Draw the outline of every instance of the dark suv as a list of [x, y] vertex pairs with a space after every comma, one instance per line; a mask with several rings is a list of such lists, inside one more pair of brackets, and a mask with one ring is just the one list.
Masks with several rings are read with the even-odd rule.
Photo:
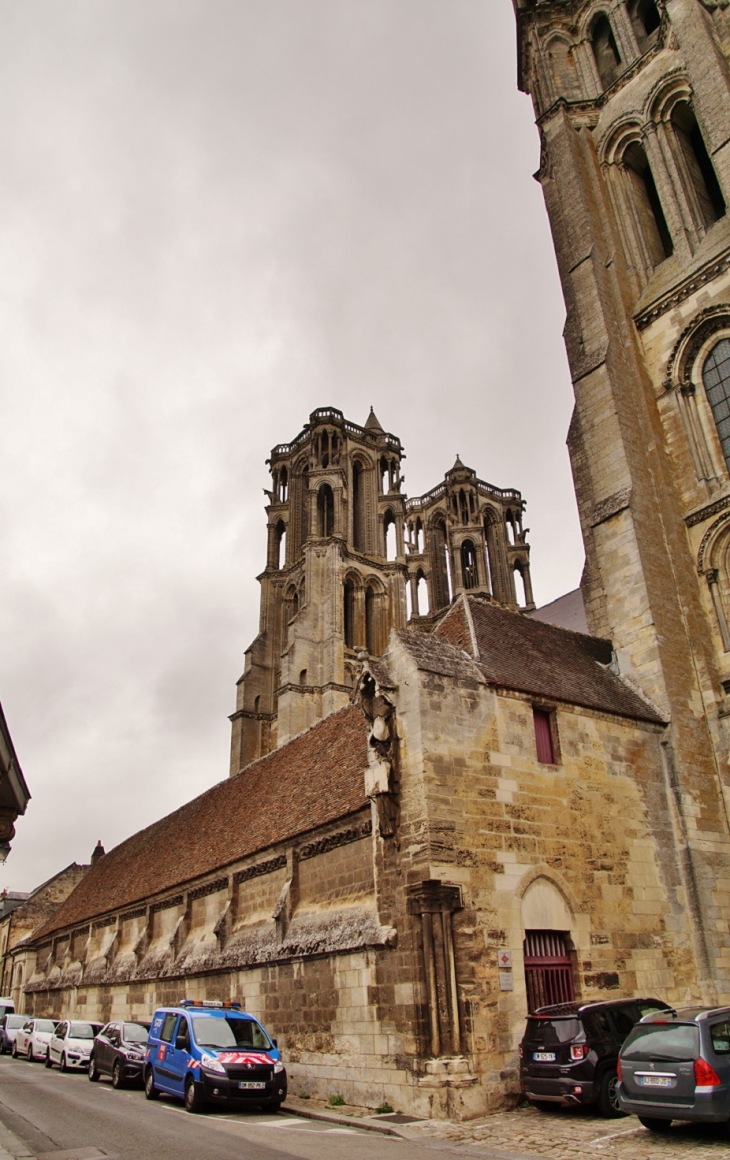
[[525, 1034], [519, 1048], [522, 1091], [528, 1100], [541, 1110], [553, 1109], [556, 1105], [595, 1104], [605, 1117], [624, 1115], [618, 1100], [617, 1058], [623, 1042], [639, 1020], [653, 1012], [672, 1010], [662, 1001], [652, 997], [581, 1004], [575, 1002], [540, 1008], [528, 1017]]

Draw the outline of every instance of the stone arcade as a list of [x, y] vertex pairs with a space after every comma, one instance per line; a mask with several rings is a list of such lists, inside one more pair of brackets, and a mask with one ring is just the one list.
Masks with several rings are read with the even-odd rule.
[[248, 652], [233, 719], [231, 777], [101, 858], [68, 899], [25, 943], [26, 1003], [36, 1011], [146, 1016], [157, 1002], [188, 995], [239, 999], [269, 1025], [285, 1050], [293, 1089], [421, 1114], [471, 1116], [501, 1105], [518, 1091], [516, 1050], [526, 1010], [549, 997], [656, 993], [670, 1000], [729, 1001], [730, 846], [727, 817], [730, 698], [730, 105], [728, 0], [516, 0], [521, 86], [532, 94], [543, 147], [540, 169], [567, 307], [566, 339], [577, 401], [568, 439], [588, 561], [582, 584], [589, 634], [560, 627], [564, 605], [534, 613], [520, 493], [487, 485], [459, 461], [427, 496], [409, 500], [401, 491], [402, 444], [371, 416], [361, 428], [332, 408], [316, 411], [298, 438], [273, 450], [260, 632]]

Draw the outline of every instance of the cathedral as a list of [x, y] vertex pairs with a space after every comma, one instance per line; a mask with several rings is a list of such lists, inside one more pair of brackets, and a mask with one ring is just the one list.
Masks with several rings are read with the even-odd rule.
[[487, 483], [459, 460], [424, 497], [407, 497], [401, 485], [402, 444], [371, 412], [361, 427], [332, 406], [315, 410], [295, 439], [271, 451], [259, 633], [247, 651], [233, 711], [230, 777], [100, 857], [56, 911], [13, 948], [8, 973], [15, 1001], [36, 1014], [142, 1018], [179, 996], [236, 999], [262, 1019], [283, 1049], [292, 1091], [423, 1116], [472, 1117], [504, 1106], [519, 1095], [517, 1048], [527, 1012], [546, 1002], [651, 994], [673, 1002], [730, 1003], [730, 216], [730, 5], [727, 0], [515, 0], [520, 87], [531, 95], [542, 146], [540, 169], [567, 311], [565, 336], [576, 401], [568, 441], [586, 554], [581, 590], [539, 611], [533, 603], [521, 492]]

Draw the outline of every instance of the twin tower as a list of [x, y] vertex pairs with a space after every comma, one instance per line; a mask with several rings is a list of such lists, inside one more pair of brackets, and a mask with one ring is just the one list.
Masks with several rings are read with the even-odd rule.
[[372, 409], [364, 427], [350, 422], [335, 407], [315, 410], [295, 441], [274, 447], [269, 460], [272, 487], [268, 494], [268, 544], [266, 568], [261, 576], [260, 632], [246, 653], [245, 672], [238, 683], [237, 708], [232, 717], [231, 774], [347, 703], [354, 681], [357, 649], [377, 657], [385, 649], [391, 629], [411, 624], [426, 629], [462, 590], [477, 591], [511, 607], [533, 607], [527, 544], [522, 526], [523, 500], [518, 490], [502, 490], [484, 482], [458, 459], [443, 481], [422, 497], [408, 499], [402, 490], [401, 462], [405, 456], [399, 439], [383, 430]]

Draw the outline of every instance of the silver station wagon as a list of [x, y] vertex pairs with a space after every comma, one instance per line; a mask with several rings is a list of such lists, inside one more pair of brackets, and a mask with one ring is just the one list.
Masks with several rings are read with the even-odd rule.
[[730, 1120], [730, 1008], [702, 1008], [695, 1007], [649, 1014], [637, 1024], [626, 1039], [619, 1056], [619, 1103], [624, 1112], [636, 1114], [643, 1125], [653, 1131], [666, 1131], [674, 1119], [689, 1121], [722, 1122]]

